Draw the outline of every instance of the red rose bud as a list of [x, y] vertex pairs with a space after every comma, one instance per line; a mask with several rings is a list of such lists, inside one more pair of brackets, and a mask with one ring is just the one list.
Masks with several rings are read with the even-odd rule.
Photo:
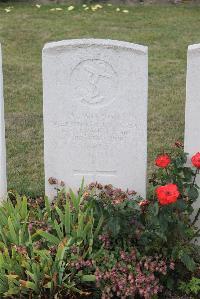
[[199, 169], [200, 169], [200, 152], [197, 152], [191, 159], [191, 161], [193, 165], [194, 166]]
[[178, 141], [176, 141], [175, 144], [176, 147], [180, 148], [184, 148], [184, 146], [182, 142]]
[[164, 186], [159, 187], [156, 189], [156, 193], [158, 200], [161, 205], [167, 205], [176, 202], [180, 194], [178, 190], [177, 185], [173, 184], [169, 184]]
[[169, 156], [170, 155], [164, 154], [163, 155], [159, 155], [156, 159], [155, 161], [155, 165], [162, 168], [166, 168], [171, 162], [171, 160]]

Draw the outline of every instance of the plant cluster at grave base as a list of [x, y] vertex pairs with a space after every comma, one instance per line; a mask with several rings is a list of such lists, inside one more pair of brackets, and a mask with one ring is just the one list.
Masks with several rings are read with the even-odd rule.
[[[196, 224], [199, 216], [200, 209], [192, 219], [190, 214], [194, 213], [192, 205], [198, 198], [199, 188], [196, 183], [196, 177], [200, 168], [200, 153], [195, 154], [192, 159], [193, 168], [185, 165], [187, 155], [179, 148], [172, 153], [162, 153], [155, 160], [156, 170], [150, 181], [148, 199], [143, 199], [133, 190], [122, 191], [109, 185], [103, 186], [96, 182], [86, 187], [82, 185], [77, 194], [60, 188], [54, 201], [50, 203], [47, 198], [28, 199], [14, 194], [9, 193], [9, 199], [0, 206], [0, 298], [133, 298], [155, 299], [162, 298], [198, 298], [200, 291], [200, 248], [194, 241], [199, 235], [199, 230]], [[58, 189], [56, 178], [48, 180]]]

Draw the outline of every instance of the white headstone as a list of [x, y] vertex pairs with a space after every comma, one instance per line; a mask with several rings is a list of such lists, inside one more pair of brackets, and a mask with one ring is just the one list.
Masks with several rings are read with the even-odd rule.
[[[188, 46], [187, 63], [187, 69], [186, 92], [186, 99], [185, 122], [185, 134], [184, 151], [189, 154], [188, 161], [189, 165], [191, 165], [191, 157], [198, 152], [200, 152], [200, 44], [196, 44]], [[194, 216], [200, 207], [199, 199], [194, 205], [194, 210]], [[200, 187], [200, 174], [196, 180]], [[200, 228], [200, 218], [198, 222]]]
[[6, 170], [6, 156], [5, 137], [5, 130], [4, 111], [4, 107], [3, 88], [3, 79], [2, 66], [2, 62], [1, 43], [0, 46], [0, 200], [4, 199], [6, 195], [7, 191], [7, 187]]
[[97, 181], [103, 184], [112, 184], [117, 187], [134, 189], [145, 197], [146, 190], [147, 128], [148, 56], [146, 47], [130, 43], [110, 40], [81, 39], [83, 40], [69, 40], [46, 44], [43, 50], [43, 90], [44, 101], [43, 105], [44, 117], [44, 146], [45, 168], [45, 189], [47, 195], [51, 198], [55, 195], [54, 187], [48, 183], [48, 178], [53, 177], [64, 182], [73, 189], [79, 188], [83, 177], [86, 183]]

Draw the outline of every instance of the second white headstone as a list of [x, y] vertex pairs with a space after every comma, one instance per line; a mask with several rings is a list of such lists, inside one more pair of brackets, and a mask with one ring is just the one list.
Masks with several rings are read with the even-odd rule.
[[7, 191], [7, 187], [6, 168], [6, 155], [5, 136], [5, 130], [4, 111], [4, 107], [3, 88], [3, 77], [2, 66], [2, 62], [1, 43], [0, 46], [0, 200], [1, 200], [5, 199]]
[[[191, 157], [198, 152], [200, 152], [200, 44], [195, 44], [188, 47], [187, 64], [187, 69], [186, 92], [186, 99], [185, 122], [185, 134], [184, 151], [189, 154], [188, 158], [188, 162], [191, 167]], [[195, 216], [200, 206], [199, 199], [194, 205], [194, 210], [195, 208], [194, 214]], [[197, 182], [200, 187], [200, 175], [197, 176]], [[198, 224], [200, 228], [200, 218]]]
[[110, 40], [81, 39], [83, 40], [69, 40], [46, 44], [43, 50], [43, 85], [44, 137], [45, 177], [46, 194], [51, 198], [55, 195], [54, 186], [49, 185], [48, 178], [52, 177], [64, 181], [66, 185], [76, 189], [80, 186], [83, 176], [86, 183], [97, 181], [104, 184], [112, 184], [117, 187], [134, 189], [144, 196], [146, 192], [147, 137], [147, 106], [148, 72], [148, 60], [147, 47], [130, 43]]

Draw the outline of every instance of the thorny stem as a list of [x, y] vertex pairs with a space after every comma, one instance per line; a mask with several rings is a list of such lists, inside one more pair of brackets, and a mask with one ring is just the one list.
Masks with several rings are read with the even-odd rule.
[[196, 237], [197, 237], [200, 232], [200, 229], [198, 229], [192, 237], [188, 240], [181, 244], [183, 246], [187, 245], [189, 243]]
[[169, 173], [167, 167], [165, 168], [166, 172], [166, 173], [168, 176], [169, 178]]
[[197, 230], [193, 236], [190, 240], [190, 241], [194, 239], [196, 237], [197, 237], [200, 232], [200, 228], [199, 230]]
[[200, 208], [199, 208], [195, 217], [191, 225], [192, 226], [196, 223], [200, 215]]
[[[197, 221], [200, 215], [200, 208], [199, 208], [195, 217], [193, 221], [190, 226], [193, 226]], [[192, 184], [191, 188], [192, 187], [194, 186], [197, 175], [199, 173], [199, 169], [197, 168], [195, 172], [194, 178]]]
[[199, 173], [199, 169], [197, 168], [195, 172], [194, 178], [192, 184], [192, 186], [194, 186], [196, 179], [197, 174]]

